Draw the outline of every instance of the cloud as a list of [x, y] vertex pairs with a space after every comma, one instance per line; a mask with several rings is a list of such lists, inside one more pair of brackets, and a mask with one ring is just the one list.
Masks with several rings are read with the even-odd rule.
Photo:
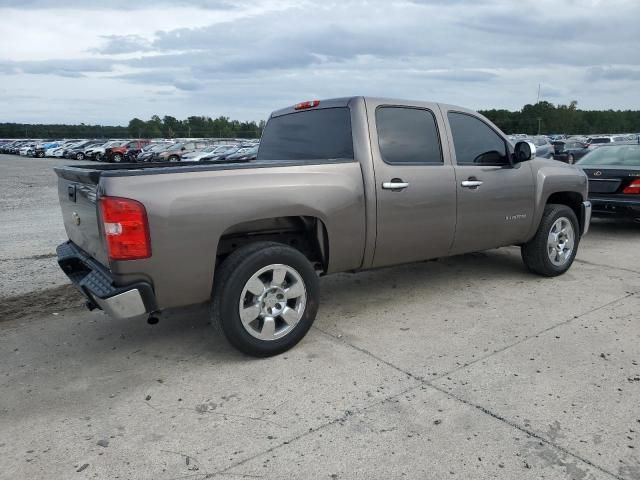
[[139, 52], [143, 52], [151, 50], [151, 42], [148, 40], [138, 35], [108, 35], [100, 37], [107, 41], [103, 46], [89, 50], [98, 54], [109, 55]]
[[[246, 3], [202, 0], [160, 0], [160, 8], [149, 10], [156, 2], [105, 1], [88, 6], [79, 0], [10, 2], [2, 5], [27, 10], [31, 22], [46, 24], [47, 54], [38, 55], [42, 33], [13, 29], [13, 43], [30, 46], [31, 59], [0, 60], [1, 79], [16, 96], [5, 111], [18, 112], [28, 109], [28, 101], [16, 95], [40, 95], [43, 100], [59, 93], [32, 86], [56, 77], [55, 85], [95, 92], [105, 98], [128, 94], [125, 110], [105, 102], [98, 107], [104, 115], [119, 115], [123, 122], [152, 104], [159, 114], [185, 115], [200, 114], [239, 116], [243, 119], [263, 119], [274, 109], [304, 99], [362, 94], [441, 101], [477, 108], [517, 108], [536, 99], [538, 84], [542, 84], [542, 98], [561, 104], [577, 98], [583, 108], [640, 108], [640, 93], [632, 85], [639, 80], [640, 60], [637, 55], [640, 33], [636, 25], [640, 7], [636, 1], [611, 0], [606, 4], [592, 0], [522, 0], [516, 3], [497, 0], [370, 0], [264, 0]], [[77, 39], [57, 22], [58, 8], [65, 8], [63, 25], [71, 19], [110, 19], [83, 31], [84, 51], [76, 48]], [[78, 109], [92, 115], [97, 106], [94, 93]], [[192, 23], [195, 17], [207, 18], [199, 23]], [[13, 55], [13, 49], [4, 49], [5, 55]], [[194, 9], [185, 14], [179, 7]], [[64, 55], [73, 49], [75, 57]]]
[[611, 81], [629, 80], [636, 81], [640, 80], [640, 68], [599, 67], [595, 67], [589, 68], [586, 74], [586, 78], [590, 81], [600, 81], [604, 80]]
[[36, 9], [49, 9], [53, 8], [60, 9], [66, 8], [87, 9], [103, 10], [107, 9], [116, 10], [136, 10], [148, 7], [155, 7], [165, 5], [188, 7], [193, 7], [224, 10], [236, 8], [236, 4], [231, 0], [140, 0], [133, 2], [126, 0], [110, 0], [98, 2], [88, 2], [85, 0], [3, 0], [2, 5], [3, 8]]

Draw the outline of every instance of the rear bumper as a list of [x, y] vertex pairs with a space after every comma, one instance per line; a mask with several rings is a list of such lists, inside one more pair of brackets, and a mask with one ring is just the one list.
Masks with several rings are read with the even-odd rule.
[[71, 241], [61, 244], [57, 248], [58, 263], [74, 285], [88, 300], [90, 306], [99, 308], [112, 317], [123, 319], [136, 317], [151, 313], [157, 310], [157, 306], [153, 289], [150, 283], [141, 281], [125, 286], [115, 286], [115, 282], [111, 272], [87, 254]]
[[593, 205], [593, 214], [596, 216], [612, 216], [625, 217], [640, 218], [640, 199], [628, 199], [601, 197], [592, 196], [590, 199]]

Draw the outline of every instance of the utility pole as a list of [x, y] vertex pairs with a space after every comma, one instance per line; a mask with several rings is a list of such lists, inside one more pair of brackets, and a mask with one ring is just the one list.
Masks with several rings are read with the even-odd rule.
[[541, 131], [541, 122], [542, 118], [540, 117], [538, 117], [538, 128], [537, 135], [540, 135]]
[[538, 89], [537, 100], [536, 104], [540, 102], [540, 95], [541, 89], [541, 85], [539, 82]]

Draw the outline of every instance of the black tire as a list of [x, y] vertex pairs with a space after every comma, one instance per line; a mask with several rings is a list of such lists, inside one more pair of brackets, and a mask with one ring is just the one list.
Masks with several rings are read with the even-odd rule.
[[118, 153], [117, 153], [112, 156], [112, 162], [116, 163], [120, 163], [122, 160], [122, 155]]
[[176, 155], [173, 155], [168, 158], [169, 163], [170, 162], [176, 162], [180, 161], [180, 157]]
[[[560, 275], [566, 272], [571, 266], [575, 258], [578, 248], [580, 240], [580, 228], [578, 220], [573, 210], [569, 207], [565, 205], [553, 204], [547, 204], [545, 207], [541, 221], [535, 236], [521, 247], [521, 256], [526, 266], [531, 272], [548, 277], [552, 277]], [[574, 237], [574, 242], [573, 249], [570, 255], [562, 265], [557, 265], [552, 262], [549, 256], [548, 245], [548, 237], [555, 222], [562, 217], [567, 218], [573, 227]]]
[[104, 156], [100, 153], [96, 153], [93, 159], [95, 160], [93, 161], [102, 161], [102, 157]]
[[[297, 344], [306, 334], [315, 320], [319, 303], [319, 284], [318, 277], [311, 263], [300, 251], [283, 244], [272, 242], [257, 242], [242, 247], [230, 254], [216, 270], [211, 308], [211, 320], [217, 331], [221, 331], [230, 343], [239, 350], [249, 355], [257, 357], [265, 357], [279, 354], [288, 350]], [[298, 323], [283, 337], [272, 340], [263, 340], [253, 337], [242, 324], [239, 311], [240, 298], [244, 288], [251, 277], [261, 269], [273, 264], [282, 264], [296, 270], [302, 279], [306, 293], [306, 305]]]
[[37, 155], [38, 158], [44, 158], [45, 156], [45, 152], [38, 152]]
[[85, 158], [83, 153], [81, 152], [80, 152], [76, 154], [76, 159], [79, 160], [84, 160], [84, 158]]

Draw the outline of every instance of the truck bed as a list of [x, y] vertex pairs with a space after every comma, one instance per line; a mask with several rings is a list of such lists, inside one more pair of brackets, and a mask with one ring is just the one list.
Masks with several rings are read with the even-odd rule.
[[169, 162], [143, 163], [95, 164], [72, 165], [61, 167], [55, 167], [54, 169], [59, 178], [82, 183], [97, 185], [101, 177], [116, 177], [163, 174], [187, 172], [210, 171], [259, 168], [271, 168], [289, 166], [299, 166], [310, 165], [355, 162], [351, 159], [320, 159], [316, 160], [259, 160], [243, 161], [177, 163]]

